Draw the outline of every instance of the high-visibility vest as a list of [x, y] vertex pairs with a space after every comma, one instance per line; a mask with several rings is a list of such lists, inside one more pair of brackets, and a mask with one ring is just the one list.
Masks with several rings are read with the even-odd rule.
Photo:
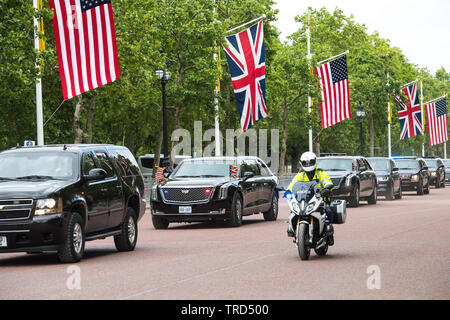
[[[319, 180], [318, 188], [325, 188], [333, 185], [333, 184], [330, 178], [324, 170], [316, 168], [313, 180]], [[302, 171], [297, 174], [293, 179], [288, 188], [288, 190], [292, 191], [292, 188], [295, 183], [300, 181], [301, 182], [308, 182], [310, 181], [306, 172]]]

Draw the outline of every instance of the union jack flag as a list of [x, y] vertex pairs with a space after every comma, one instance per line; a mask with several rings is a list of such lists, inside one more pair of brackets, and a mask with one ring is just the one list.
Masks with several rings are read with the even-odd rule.
[[254, 122], [267, 117], [268, 113], [266, 105], [265, 91], [266, 87], [265, 80], [265, 51], [263, 31], [263, 24], [262, 21], [237, 34], [225, 37], [228, 47], [224, 47], [230, 71], [238, 109], [240, 116], [241, 130], [245, 131], [252, 127]]
[[406, 96], [408, 100], [406, 104], [401, 101], [397, 96], [394, 96], [396, 103], [400, 106], [401, 110], [398, 112], [400, 124], [401, 132], [400, 138], [401, 140], [413, 137], [417, 135], [422, 135], [423, 133], [422, 114], [421, 107], [418, 96], [417, 81], [411, 85], [402, 89], [402, 91]]

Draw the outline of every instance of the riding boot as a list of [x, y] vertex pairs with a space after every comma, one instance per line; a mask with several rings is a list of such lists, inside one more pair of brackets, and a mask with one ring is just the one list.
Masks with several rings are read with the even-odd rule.
[[287, 236], [290, 237], [294, 237], [294, 231], [291, 225], [289, 224], [288, 228], [287, 229]]

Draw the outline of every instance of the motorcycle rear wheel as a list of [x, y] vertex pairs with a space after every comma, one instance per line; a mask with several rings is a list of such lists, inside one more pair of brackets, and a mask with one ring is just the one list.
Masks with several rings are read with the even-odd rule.
[[298, 253], [301, 260], [308, 260], [310, 256], [310, 251], [311, 249], [309, 245], [309, 226], [306, 224], [298, 224], [297, 227], [296, 233], [297, 241]]

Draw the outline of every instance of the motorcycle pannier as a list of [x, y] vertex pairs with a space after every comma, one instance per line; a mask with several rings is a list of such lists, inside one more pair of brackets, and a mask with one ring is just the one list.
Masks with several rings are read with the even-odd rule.
[[344, 224], [346, 220], [346, 201], [344, 200], [333, 200], [330, 206], [334, 213], [334, 220], [331, 222], [334, 224]]

